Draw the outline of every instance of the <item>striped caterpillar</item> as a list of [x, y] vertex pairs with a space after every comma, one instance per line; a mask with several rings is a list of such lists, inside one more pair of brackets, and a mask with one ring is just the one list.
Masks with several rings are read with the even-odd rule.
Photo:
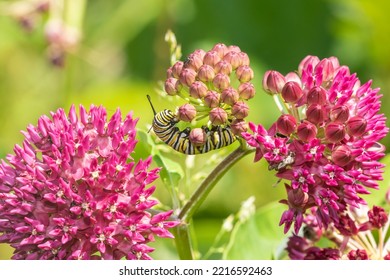
[[180, 153], [192, 155], [197, 154], [201, 154], [230, 145], [238, 138], [233, 134], [229, 125], [224, 127], [220, 126], [214, 126], [210, 129], [205, 126], [201, 127], [206, 135], [206, 140], [204, 144], [197, 146], [192, 143], [189, 138], [191, 128], [188, 127], [180, 131], [180, 129], [176, 126], [179, 120], [175, 114], [170, 110], [165, 109], [157, 114], [148, 95], [148, 99], [151, 105], [154, 115], [152, 127], [155, 134], [165, 143]]

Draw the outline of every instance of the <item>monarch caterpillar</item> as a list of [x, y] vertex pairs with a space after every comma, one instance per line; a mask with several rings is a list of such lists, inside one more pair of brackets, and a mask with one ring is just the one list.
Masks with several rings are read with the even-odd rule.
[[214, 126], [210, 129], [204, 126], [202, 128], [206, 135], [206, 141], [203, 145], [197, 146], [192, 143], [189, 138], [191, 128], [188, 127], [180, 131], [180, 130], [176, 125], [179, 121], [176, 115], [170, 110], [165, 109], [157, 114], [151, 102], [150, 96], [147, 95], [149, 101], [151, 105], [154, 115], [152, 126], [154, 133], [165, 143], [178, 152], [191, 155], [196, 154], [201, 154], [230, 145], [238, 138], [232, 133], [230, 126], [223, 127], [221, 126]]

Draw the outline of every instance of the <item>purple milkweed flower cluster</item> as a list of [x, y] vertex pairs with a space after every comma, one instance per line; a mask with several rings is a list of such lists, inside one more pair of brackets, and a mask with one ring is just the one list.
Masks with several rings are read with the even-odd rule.
[[37, 126], [29, 125], [24, 133], [25, 138], [22, 146], [15, 145], [13, 154], [8, 154], [7, 161], [1, 160], [0, 168], [0, 242], [9, 244], [15, 249], [12, 259], [150, 259], [149, 253], [155, 250], [147, 244], [154, 241], [155, 237], [173, 237], [168, 229], [177, 225], [178, 221], [169, 221], [172, 211], [152, 214], [151, 208], [159, 202], [151, 198], [155, 186], [146, 187], [158, 178], [159, 168], [150, 169], [151, 159], [135, 161], [131, 156], [136, 144], [136, 120], [130, 112], [123, 120], [119, 108], [108, 121], [106, 110], [102, 107], [91, 106], [89, 112], [81, 105], [78, 117], [74, 105], [67, 116], [62, 108], [51, 114], [51, 118], [46, 116], [39, 117]]
[[322, 59], [314, 56], [308, 56], [299, 63], [298, 71], [289, 73], [285, 76], [276, 71], [266, 71], [263, 81], [263, 89], [280, 101], [278, 105], [282, 112], [280, 118], [267, 130], [262, 125], [248, 124], [253, 133], [242, 133], [249, 145], [256, 148], [255, 161], [265, 158], [269, 164], [269, 168], [277, 171], [276, 176], [286, 182], [287, 198], [282, 200], [289, 207], [281, 216], [280, 225], [284, 225], [284, 231], [287, 232], [293, 223], [296, 234], [299, 230], [309, 209], [319, 228], [326, 228], [330, 225], [337, 227], [343, 223], [343, 218], [351, 208], [358, 208], [367, 203], [360, 195], [369, 193], [369, 189], [378, 189], [377, 181], [382, 180], [383, 164], [377, 161], [383, 157], [385, 148], [379, 142], [388, 132], [385, 122], [385, 116], [379, 113], [381, 96], [378, 89], [371, 88], [372, 81], [361, 84], [356, 74], [351, 74], [348, 67], [340, 65], [338, 59], [334, 57]]
[[250, 63], [248, 55], [237, 46], [227, 46], [224, 44], [220, 43], [215, 45], [212, 49], [207, 51], [199, 49], [190, 54], [185, 61], [178, 61], [168, 69], [164, 87], [166, 94], [173, 96], [180, 96], [189, 102], [181, 106], [178, 110], [177, 114], [179, 120], [186, 122], [207, 117], [212, 126], [227, 125], [231, 127], [233, 133], [240, 136], [242, 132], [247, 131], [248, 126], [245, 120], [249, 113], [249, 107], [246, 102], [255, 96], [255, 89], [251, 81], [255, 75], [249, 65]]
[[[316, 260], [339, 259], [358, 260], [379, 259], [390, 260], [390, 239], [388, 239], [388, 230], [390, 225], [390, 221], [388, 215], [382, 207], [374, 206], [369, 211], [367, 206], [352, 211], [340, 217], [340, 222], [336, 225], [332, 225], [327, 229], [320, 228], [317, 223], [314, 215], [307, 215], [304, 222], [305, 226], [303, 232], [303, 236], [292, 235], [287, 243], [287, 251], [290, 259], [301, 260]], [[334, 248], [329, 247], [321, 248], [316, 244], [319, 240], [324, 238], [333, 242], [337, 246]]]

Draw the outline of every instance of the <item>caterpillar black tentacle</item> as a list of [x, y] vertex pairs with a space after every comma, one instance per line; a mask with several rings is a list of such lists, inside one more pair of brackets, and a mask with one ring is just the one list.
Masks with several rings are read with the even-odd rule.
[[170, 110], [165, 109], [157, 114], [148, 95], [148, 99], [152, 107], [154, 113], [154, 117], [152, 125], [152, 128], [155, 134], [165, 143], [178, 152], [191, 155], [196, 154], [201, 154], [230, 145], [237, 140], [236, 136], [233, 134], [229, 125], [224, 126], [213, 126], [209, 128], [203, 125], [202, 128], [206, 135], [206, 140], [203, 145], [197, 146], [192, 143], [189, 138], [191, 128], [188, 127], [182, 130], [181, 130], [176, 126], [179, 121], [176, 115]]

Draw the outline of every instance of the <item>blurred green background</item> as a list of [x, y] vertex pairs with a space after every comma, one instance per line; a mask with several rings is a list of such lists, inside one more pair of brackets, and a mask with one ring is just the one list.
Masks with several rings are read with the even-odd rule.
[[[232, 0], [121, 0], [115, 1], [97, 0], [89, 1], [73, 0], [73, 12], [79, 9], [80, 17], [73, 25], [81, 28], [82, 39], [77, 48], [66, 56], [64, 68], [54, 67], [47, 58], [47, 44], [43, 30], [48, 19], [45, 15], [35, 18], [33, 30], [26, 32], [9, 11], [9, 5], [19, 1], [6, 1], [0, 0], [0, 154], [1, 158], [12, 152], [13, 146], [23, 140], [20, 130], [24, 130], [29, 123], [36, 124], [39, 117], [62, 106], [67, 111], [71, 104], [96, 105], [103, 104], [111, 115], [118, 107], [124, 112], [133, 110], [135, 116], [140, 117], [139, 128], [146, 130], [152, 119], [153, 115], [145, 94], [151, 94], [157, 110], [166, 108], [173, 109], [177, 104], [164, 100], [156, 94], [160, 81], [165, 80], [165, 72], [169, 65], [169, 48], [163, 38], [167, 30], [172, 29], [182, 47], [183, 58], [197, 48], [208, 50], [216, 43], [221, 42], [227, 45], [237, 45], [249, 55], [255, 74], [254, 83], [258, 93], [249, 103], [251, 110], [248, 120], [268, 126], [274, 121], [278, 113], [271, 98], [261, 90], [262, 74], [270, 68], [285, 74], [296, 69], [300, 60], [309, 54], [324, 57], [337, 56], [341, 64], [348, 65], [352, 72], [356, 72], [363, 83], [372, 78], [374, 87], [380, 87], [383, 95], [382, 112], [388, 112], [390, 108], [390, 26], [388, 18], [390, 2], [385, 0], [298, 0], [294, 1]], [[201, 255], [207, 251], [220, 228], [223, 220], [230, 214], [238, 211], [242, 201], [253, 195], [257, 208], [285, 197], [283, 186], [271, 187], [276, 181], [263, 162], [253, 164], [253, 154], [239, 162], [218, 184], [194, 218], [195, 246]], [[196, 157], [194, 168], [187, 173], [182, 192], [188, 195], [198, 185], [192, 178], [206, 174], [216, 163], [204, 166], [210, 158], [225, 155], [235, 147]], [[152, 254], [156, 259], [177, 258], [172, 241], [157, 241], [158, 250]], [[158, 190], [155, 195], [165, 204], [170, 205], [168, 194], [161, 181], [157, 181]], [[0, 259], [9, 258], [12, 251], [6, 245], [0, 245]], [[145, 150], [141, 147], [135, 152], [134, 158], [147, 158]], [[184, 165], [185, 157], [178, 157], [176, 153], [173, 158]], [[389, 148], [390, 141], [388, 137], [382, 142]], [[81, 14], [83, 4], [87, 5]]]

